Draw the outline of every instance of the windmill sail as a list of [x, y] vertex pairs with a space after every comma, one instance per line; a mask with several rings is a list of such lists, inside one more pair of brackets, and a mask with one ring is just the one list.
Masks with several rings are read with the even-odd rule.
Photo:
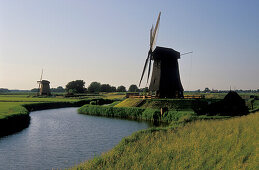
[[40, 93], [40, 87], [42, 80], [43, 72], [43, 68], [42, 70], [40, 78], [40, 81], [38, 81], [39, 85], [38, 92], [39, 95]]
[[150, 57], [150, 53], [148, 53], [148, 56], [147, 56], [143, 70], [139, 84], [140, 87], [140, 85], [142, 80], [146, 69], [147, 65], [148, 62]]
[[150, 47], [147, 58], [146, 59], [144, 67], [142, 73], [141, 78], [139, 83], [139, 87], [140, 86], [144, 75], [146, 70], [147, 65], [149, 65], [148, 71], [147, 82], [147, 84], [149, 79], [151, 67], [152, 54], [156, 38], [158, 28], [160, 20], [161, 13], [160, 11], [158, 17], [155, 28], [154, 29], [153, 24], [150, 31]]

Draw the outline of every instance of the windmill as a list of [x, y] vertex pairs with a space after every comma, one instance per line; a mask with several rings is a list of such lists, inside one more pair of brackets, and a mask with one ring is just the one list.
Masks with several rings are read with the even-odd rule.
[[180, 53], [170, 48], [160, 47], [158, 46], [154, 49], [160, 18], [161, 12], [160, 12], [156, 23], [155, 28], [151, 27], [150, 34], [150, 48], [148, 54], [141, 77], [139, 84], [139, 87], [141, 83], [147, 67], [148, 65], [147, 84], [150, 76], [151, 66], [151, 62], [153, 59], [153, 66], [152, 75], [149, 87], [150, 92], [155, 94], [156, 97], [163, 98], [183, 98], [183, 89], [180, 78], [178, 62], [178, 59], [180, 59]]
[[36, 82], [39, 84], [39, 91], [38, 95], [42, 96], [43, 95], [51, 95], [50, 90], [50, 85], [49, 87], [50, 82], [47, 80], [42, 80], [43, 72], [43, 68], [42, 70], [40, 79], [41, 80]]

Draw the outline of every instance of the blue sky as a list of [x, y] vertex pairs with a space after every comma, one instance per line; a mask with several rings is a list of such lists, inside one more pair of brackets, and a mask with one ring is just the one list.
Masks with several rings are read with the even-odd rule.
[[156, 45], [172, 48], [182, 53], [190, 51], [195, 53], [181, 57], [179, 61], [181, 79], [185, 90], [203, 89], [207, 87], [217, 89], [227, 89], [231, 86], [236, 89], [259, 89], [259, 83], [259, 63], [259, 1], [245, 0], [211, 1], [201, 0], [189, 1], [185, 0], [173, 1], [136, 0], [126, 1], [112, 0], [108, 1], [50, 0], [27, 1], [15, 0], [0, 0], [0, 88], [19, 89], [30, 89], [38, 87], [36, 81], [40, 78], [41, 68], [45, 69], [43, 77], [51, 82], [51, 87], [64, 86], [70, 81], [80, 79], [86, 81], [86, 87], [93, 81], [98, 81], [102, 83], [108, 83], [115, 86], [123, 85], [127, 87], [131, 84], [138, 84], [149, 47], [149, 32], [151, 25], [155, 23], [160, 10], [162, 13]]

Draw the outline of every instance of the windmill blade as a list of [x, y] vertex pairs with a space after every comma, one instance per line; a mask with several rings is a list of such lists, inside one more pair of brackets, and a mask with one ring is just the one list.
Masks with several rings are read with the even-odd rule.
[[43, 72], [43, 68], [42, 70], [40, 80], [41, 82], [42, 80]]
[[152, 34], [152, 42], [151, 47], [153, 50], [153, 47], [155, 43], [154, 43], [156, 39], [157, 32], [160, 20], [161, 13], [160, 11], [158, 17], [155, 28]]
[[146, 69], [148, 61], [149, 61], [150, 56], [150, 52], [149, 52], [146, 60], [145, 63], [141, 77], [139, 84], [139, 87], [141, 83]]
[[150, 31], [150, 49], [153, 50], [151, 49], [152, 45], [152, 40], [153, 28], [153, 24]]
[[38, 93], [39, 95], [40, 93], [40, 87], [42, 79], [43, 73], [43, 68], [42, 70], [40, 80], [39, 82], [38, 80], [39, 86], [38, 90], [39, 88]]
[[151, 57], [152, 59], [151, 55], [149, 58], [149, 67], [148, 72], [147, 83], [148, 85], [149, 75], [150, 77], [151, 64]]

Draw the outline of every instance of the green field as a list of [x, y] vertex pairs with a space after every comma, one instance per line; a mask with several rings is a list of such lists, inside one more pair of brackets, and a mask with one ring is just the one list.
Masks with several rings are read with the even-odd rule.
[[49, 97], [43, 98], [39, 97], [35, 97], [27, 95], [0, 95], [0, 102], [53, 102], [70, 101], [77, 101], [78, 99], [67, 98], [59, 97]]
[[31, 102], [0, 102], [0, 119], [3, 119], [9, 116], [12, 116], [13, 114], [17, 114], [17, 112], [14, 112], [13, 108], [15, 108], [22, 105], [23, 104], [28, 104]]
[[[41, 103], [66, 102], [76, 102], [82, 99], [100, 98], [111, 99], [117, 99], [115, 102], [105, 106], [87, 105], [81, 108], [82, 112], [89, 112], [105, 116], [150, 120], [154, 120], [154, 116], [160, 115], [160, 107], [168, 107], [169, 111], [159, 119], [166, 122], [172, 122], [168, 127], [158, 128], [153, 128], [135, 133], [132, 136], [124, 138], [115, 148], [108, 152], [73, 168], [77, 169], [258, 169], [257, 158], [258, 152], [256, 148], [258, 144], [258, 137], [257, 133], [258, 129], [259, 112], [245, 116], [233, 118], [225, 120], [215, 120], [218, 119], [224, 119], [230, 117], [216, 116], [205, 116], [207, 115], [197, 116], [192, 109], [192, 99], [169, 99], [160, 100], [154, 99], [127, 99], [121, 102], [119, 101], [125, 97], [125, 93], [103, 93], [99, 94], [90, 94], [86, 96], [70, 98], [65, 98], [61, 96], [42, 98], [24, 94], [20, 95], [16, 94], [10, 94], [0, 95], [0, 119], [5, 119], [11, 116], [19, 114], [28, 114], [28, 110], [20, 106], [26, 104], [32, 104], [37, 105]], [[259, 100], [254, 100], [253, 109], [249, 108], [252, 100], [247, 97], [251, 94], [244, 94], [249, 110], [255, 112], [259, 110]], [[219, 99], [224, 98], [225, 94], [208, 94], [205, 100], [211, 100], [211, 98]], [[200, 120], [202, 119], [216, 119], [214, 120]]]
[[12, 114], [17, 114], [12, 108], [23, 105], [24, 104], [34, 103], [45, 102], [69, 102], [78, 101], [79, 99], [64, 98], [58, 97], [49, 97], [43, 98], [37, 97], [33, 97], [29, 95], [21, 94], [23, 95], [14, 94], [16, 95], [0, 95], [0, 119], [4, 119], [5, 118], [14, 115]]
[[245, 116], [223, 120], [198, 121], [191, 123], [185, 124], [185, 126], [174, 126], [162, 129], [150, 129], [138, 132], [129, 137], [124, 138], [114, 149], [102, 155], [79, 165], [71, 169], [258, 169], [258, 146], [259, 116], [259, 112]]
[[140, 103], [141, 104], [144, 100], [142, 99], [128, 98], [124, 100], [116, 105], [114, 106], [117, 107], [138, 107]]

